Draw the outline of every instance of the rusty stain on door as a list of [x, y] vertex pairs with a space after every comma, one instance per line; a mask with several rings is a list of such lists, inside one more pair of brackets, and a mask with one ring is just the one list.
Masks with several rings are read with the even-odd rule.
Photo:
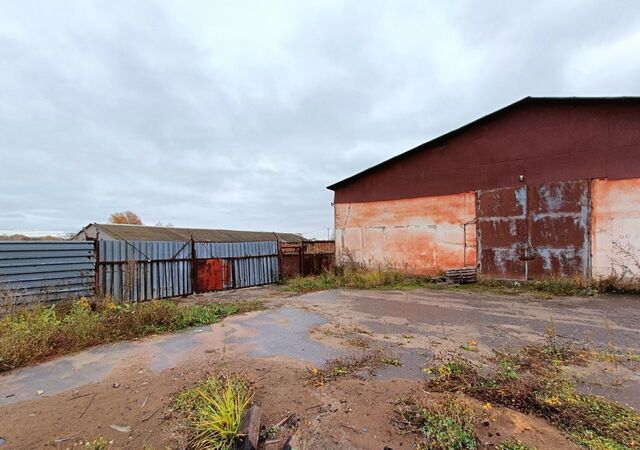
[[516, 280], [539, 279], [562, 276], [589, 276], [590, 253], [589, 234], [589, 180], [552, 182], [539, 185], [477, 191], [477, 204], [479, 263], [480, 273], [491, 278]]
[[230, 278], [229, 264], [222, 259], [216, 258], [211, 258], [207, 259], [197, 259], [195, 262], [196, 277], [195, 278], [195, 291], [199, 293], [220, 290], [222, 290], [229, 286]]

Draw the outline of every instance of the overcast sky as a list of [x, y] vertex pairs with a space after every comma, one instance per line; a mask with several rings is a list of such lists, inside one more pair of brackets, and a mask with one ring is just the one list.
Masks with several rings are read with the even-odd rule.
[[332, 194], [325, 186], [525, 96], [597, 96], [640, 95], [640, 3], [636, 1], [415, 1], [189, 1], [0, 1], [0, 229], [75, 231], [90, 222], [105, 222], [111, 212], [131, 208], [147, 223], [170, 222], [177, 226], [291, 231], [321, 237], [333, 223]]

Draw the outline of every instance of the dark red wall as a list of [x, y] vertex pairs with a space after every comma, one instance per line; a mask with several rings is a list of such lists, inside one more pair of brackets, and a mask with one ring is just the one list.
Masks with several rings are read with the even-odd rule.
[[540, 184], [545, 182], [607, 177], [611, 179], [640, 177], [640, 100], [622, 101], [602, 99], [590, 101], [534, 101], [517, 105], [484, 122], [463, 131], [438, 147], [413, 152], [336, 188], [335, 203], [362, 202], [450, 194], [479, 189], [488, 189], [518, 185], [521, 173], [525, 176], [526, 184]]

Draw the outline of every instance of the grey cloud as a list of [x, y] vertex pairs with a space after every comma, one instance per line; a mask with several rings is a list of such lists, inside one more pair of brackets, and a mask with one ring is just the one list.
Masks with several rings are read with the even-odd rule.
[[68, 2], [63, 9], [55, 3], [0, 1], [0, 56], [4, 68], [0, 73], [0, 228], [76, 230], [87, 222], [105, 220], [114, 210], [133, 209], [148, 223], [171, 221], [174, 225], [296, 231], [322, 236], [332, 224], [331, 195], [324, 186], [527, 95], [640, 95], [640, 66], [632, 61], [638, 53], [640, 8], [636, 2], [458, 2], [312, 2]]

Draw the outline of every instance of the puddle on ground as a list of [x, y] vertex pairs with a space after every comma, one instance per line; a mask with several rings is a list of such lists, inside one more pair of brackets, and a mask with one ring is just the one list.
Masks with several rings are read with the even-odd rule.
[[259, 313], [242, 321], [241, 325], [254, 331], [251, 336], [236, 337], [231, 336], [226, 340], [230, 343], [245, 344], [250, 346], [247, 356], [258, 357], [283, 356], [299, 359], [315, 364], [322, 364], [326, 359], [339, 356], [341, 352], [312, 339], [310, 335], [310, 330], [329, 321], [320, 314], [299, 309], [291, 308], [280, 308]]

